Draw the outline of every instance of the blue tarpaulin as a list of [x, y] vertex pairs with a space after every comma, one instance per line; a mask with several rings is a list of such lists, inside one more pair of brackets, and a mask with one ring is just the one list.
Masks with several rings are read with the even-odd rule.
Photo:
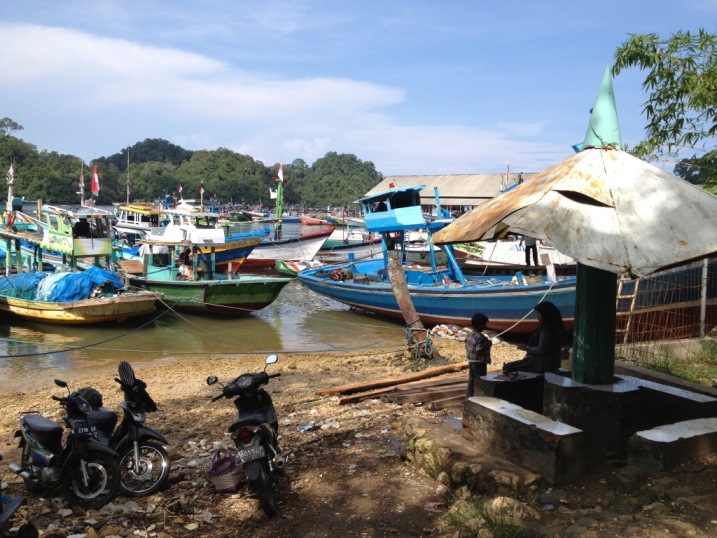
[[87, 299], [92, 291], [94, 287], [103, 285], [107, 283], [111, 285], [115, 290], [124, 287], [117, 274], [94, 266], [84, 271], [76, 273], [70, 273], [56, 283], [49, 296], [49, 301], [54, 302], [69, 302]]
[[3, 296], [22, 299], [34, 300], [38, 286], [43, 279], [47, 276], [47, 273], [37, 272], [31, 273], [23, 273], [6, 276], [0, 278], [0, 295]]
[[124, 287], [118, 276], [114, 273], [98, 267], [92, 267], [84, 271], [76, 273], [45, 273], [41, 272], [27, 273], [21, 273], [0, 278], [0, 295], [31, 300], [50, 302], [72, 302], [87, 299], [95, 287], [107, 285], [114, 289], [120, 289]]

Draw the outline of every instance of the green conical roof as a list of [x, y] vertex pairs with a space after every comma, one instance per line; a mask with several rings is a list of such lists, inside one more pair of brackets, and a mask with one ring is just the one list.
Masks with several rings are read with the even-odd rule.
[[591, 114], [589, 125], [583, 143], [583, 148], [606, 148], [611, 146], [615, 146], [621, 149], [622, 144], [613, 90], [610, 66], [608, 65], [606, 68], [600, 90], [593, 108]]

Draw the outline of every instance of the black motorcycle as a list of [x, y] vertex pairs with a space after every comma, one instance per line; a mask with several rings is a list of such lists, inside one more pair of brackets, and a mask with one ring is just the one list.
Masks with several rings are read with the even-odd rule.
[[[241, 464], [249, 484], [258, 497], [260, 505], [266, 514], [271, 516], [276, 513], [278, 507], [273, 484], [273, 474], [283, 472], [286, 461], [278, 445], [278, 421], [276, 411], [270, 396], [262, 387], [272, 378], [279, 377], [280, 373], [270, 375], [266, 373], [266, 366], [278, 362], [277, 355], [269, 355], [266, 360], [264, 371], [257, 373], [245, 373], [222, 387], [222, 393], [211, 400], [214, 402], [222, 398], [235, 398], [234, 403], [240, 416], [228, 429], [237, 448], [237, 463]], [[213, 375], [207, 378], [207, 385], [219, 383], [217, 377]]]
[[[10, 525], [9, 521], [13, 514], [24, 502], [24, 498], [20, 497], [12, 498], [6, 497], [3, 493], [2, 483], [0, 483], [0, 533], [6, 531]], [[0, 462], [4, 458], [0, 454]]]
[[164, 446], [169, 444], [166, 438], [156, 430], [145, 425], [147, 413], [157, 411], [157, 406], [146, 390], [147, 384], [136, 377], [133, 369], [127, 361], [121, 361], [118, 368], [120, 378], [115, 378], [124, 394], [125, 399], [119, 405], [123, 412], [123, 419], [115, 430], [119, 416], [113, 411], [103, 408], [102, 394], [88, 386], [79, 391], [92, 405], [93, 409], [89, 416], [90, 424], [96, 427], [99, 440], [109, 446], [119, 454], [120, 480], [119, 489], [122, 494], [129, 496], [144, 496], [152, 494], [162, 489], [168, 480], [170, 469], [170, 459]]
[[[10, 470], [23, 477], [29, 492], [42, 487], [53, 489], [60, 488], [63, 495], [70, 505], [91, 509], [101, 508], [114, 498], [118, 489], [120, 475], [116, 452], [98, 441], [95, 431], [87, 419], [92, 407], [78, 392], [72, 392], [68, 391], [68, 397], [51, 396], [68, 412], [63, 418], [70, 432], [63, 445], [63, 427], [35, 412], [23, 413], [19, 420], [20, 428], [14, 436], [20, 438], [19, 446], [22, 450], [20, 465], [10, 464]], [[67, 382], [55, 379], [55, 384], [60, 387], [67, 388]]]

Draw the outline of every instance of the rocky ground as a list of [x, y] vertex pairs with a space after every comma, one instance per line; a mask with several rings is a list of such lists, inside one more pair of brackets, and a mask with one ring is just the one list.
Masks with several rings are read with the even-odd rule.
[[[434, 417], [438, 413], [460, 414], [460, 409], [432, 412], [419, 405], [398, 406], [375, 400], [340, 407], [337, 397], [318, 397], [315, 391], [354, 382], [404, 374], [429, 364], [418, 364], [405, 352], [389, 351], [363, 355], [329, 354], [284, 354], [271, 369], [283, 375], [269, 384], [280, 418], [281, 444], [288, 455], [287, 476], [279, 481], [281, 503], [278, 515], [268, 519], [245, 485], [237, 494], [216, 494], [207, 477], [211, 453], [236, 415], [230, 401], [209, 402], [219, 388], [206, 386], [205, 378], [214, 373], [223, 381], [263, 366], [263, 356], [172, 361], [134, 368], [160, 407], [147, 421], [171, 440], [172, 469], [169, 488], [148, 498], [118, 498], [99, 511], [71, 510], [59, 495], [27, 495], [21, 480], [10, 472], [5, 463], [18, 460], [17, 442], [13, 437], [20, 411], [36, 410], [55, 420], [60, 420], [60, 408], [49, 397], [62, 391], [53, 385], [25, 393], [4, 385], [0, 400], [0, 452], [6, 457], [0, 468], [6, 496], [26, 495], [27, 502], [12, 519], [15, 526], [30, 522], [44, 537], [69, 536], [146, 536], [169, 537], [280, 536], [310, 538], [341, 536], [491, 536], [486, 524], [475, 520], [455, 526], [456, 517], [478, 502], [496, 502], [466, 491], [454, 490], [410, 467], [402, 458], [405, 424], [410, 417]], [[623, 476], [618, 465], [592, 471], [573, 484], [562, 485], [559, 490], [536, 491], [531, 499], [519, 499], [531, 518], [520, 522], [524, 535], [551, 536], [708, 536], [717, 534], [717, 458], [708, 458], [654, 477]], [[103, 392], [105, 407], [115, 410], [121, 396], [110, 372], [96, 372], [71, 381], [74, 388], [90, 385]], [[439, 339], [438, 347], [448, 362], [463, 361], [463, 343]], [[494, 368], [523, 354], [510, 344], [497, 344], [494, 348]]]

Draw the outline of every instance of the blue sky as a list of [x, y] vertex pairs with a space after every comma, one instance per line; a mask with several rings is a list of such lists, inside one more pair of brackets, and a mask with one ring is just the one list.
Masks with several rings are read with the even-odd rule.
[[[271, 165], [300, 158], [310, 164], [330, 151], [354, 154], [386, 175], [484, 173], [511, 171], [540, 172], [571, 154], [570, 145], [582, 140], [605, 68], [630, 33], [655, 33], [666, 37], [678, 31], [717, 28], [717, 0], [607, 0], [600, 2], [555, 1], [293, 0], [288, 1], [202, 0], [142, 1], [6, 0], [0, 8], [0, 117], [9, 117], [25, 128], [14, 134], [44, 150], [76, 155], [87, 161], [112, 154], [147, 138], [162, 138], [190, 150], [228, 148]], [[643, 137], [643, 73], [634, 68], [618, 76], [613, 83], [624, 144], [634, 145]]]

